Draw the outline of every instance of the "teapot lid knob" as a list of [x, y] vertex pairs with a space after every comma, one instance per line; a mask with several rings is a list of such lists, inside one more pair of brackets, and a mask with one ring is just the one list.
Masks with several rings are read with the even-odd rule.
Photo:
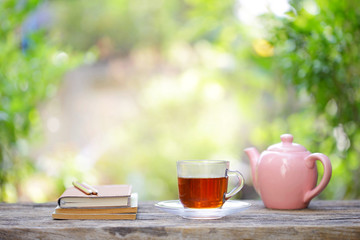
[[292, 144], [293, 140], [293, 136], [290, 134], [284, 134], [280, 136], [281, 140], [283, 144]]
[[293, 143], [293, 135], [289, 134], [284, 134], [280, 136], [281, 139], [281, 143], [279, 143], [269, 146], [267, 150], [271, 151], [280, 152], [302, 152], [307, 151], [307, 149], [301, 145], [296, 143]]

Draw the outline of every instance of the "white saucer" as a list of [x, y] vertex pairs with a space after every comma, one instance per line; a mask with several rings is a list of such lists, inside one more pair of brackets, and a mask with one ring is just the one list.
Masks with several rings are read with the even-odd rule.
[[163, 201], [155, 204], [156, 207], [166, 212], [173, 214], [178, 215], [184, 218], [191, 219], [218, 219], [228, 215], [236, 213], [246, 209], [252, 205], [249, 203], [237, 200], [230, 200], [226, 201], [222, 208], [206, 209], [198, 209], [184, 208], [179, 200], [169, 200], [167, 201]]

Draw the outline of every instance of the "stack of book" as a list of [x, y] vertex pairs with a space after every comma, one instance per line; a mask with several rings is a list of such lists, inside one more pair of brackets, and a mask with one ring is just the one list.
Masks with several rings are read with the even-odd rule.
[[58, 205], [52, 215], [53, 219], [136, 219], [136, 217], [138, 206], [138, 198], [137, 193], [131, 193], [131, 185], [103, 185], [94, 187], [96, 190], [96, 194], [90, 194], [83, 191], [77, 187], [68, 187], [58, 200]]

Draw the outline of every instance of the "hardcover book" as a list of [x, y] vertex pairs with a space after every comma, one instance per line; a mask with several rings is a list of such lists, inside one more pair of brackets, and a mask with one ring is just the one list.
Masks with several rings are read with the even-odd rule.
[[99, 186], [94, 186], [98, 191], [98, 195], [87, 195], [82, 192], [78, 189], [74, 187], [67, 188], [58, 200], [58, 206], [61, 208], [86, 208], [109, 207], [130, 207], [130, 197], [132, 188], [131, 185], [101, 185]]
[[56, 207], [52, 215], [53, 219], [118, 219], [116, 220], [127, 219], [131, 220], [136, 219], [138, 204], [138, 197], [137, 193], [132, 193], [130, 200], [130, 206], [126, 207], [102, 208], [64, 208]]

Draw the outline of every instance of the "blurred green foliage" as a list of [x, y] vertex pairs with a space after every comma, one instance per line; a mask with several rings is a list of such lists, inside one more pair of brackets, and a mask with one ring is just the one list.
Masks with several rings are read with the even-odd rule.
[[[139, 191], [141, 199], [169, 199], [177, 197], [177, 184], [175, 162], [180, 159], [192, 159], [223, 158], [231, 159], [235, 165], [246, 144], [250, 144], [246, 137], [249, 133], [245, 126], [253, 127], [264, 119], [252, 110], [256, 108], [265, 111], [262, 95], [272, 98], [272, 82], [268, 80], [268, 73], [263, 71], [263, 66], [269, 66], [270, 60], [258, 57], [252, 48], [251, 39], [247, 33], [247, 28], [241, 25], [234, 14], [234, 1], [192, 1], [153, 1], [149, 4], [144, 1], [112, 1], [100, 5], [98, 0], [91, 3], [85, 1], [69, 2], [58, 1], [54, 2], [58, 20], [54, 28], [53, 38], [63, 44], [69, 44], [85, 50], [98, 45], [100, 54], [106, 60], [114, 54], [120, 54], [123, 58], [133, 62], [137, 67], [133, 70], [139, 74], [134, 80], [133, 75], [127, 76], [129, 83], [136, 86], [135, 95], [141, 114], [122, 123], [109, 133], [116, 148], [109, 150], [100, 156], [92, 170], [82, 174], [70, 175], [74, 171], [69, 171], [65, 178], [75, 177], [101, 183], [117, 183], [128, 182], [134, 185], [134, 190]], [[153, 59], [158, 59], [164, 71], [155, 71], [150, 75], [142, 72], [144, 68], [160, 68], [155, 62], [141, 60], [149, 55]], [[137, 80], [142, 74], [146, 75], [144, 83]], [[105, 54], [110, 49], [112, 54]]]
[[[236, 16], [236, 1], [205, 0], [163, 1], [122, 0], [92, 1], [79, 0], [75, 1], [50, 1], [47, 7], [52, 10], [55, 20], [50, 29], [36, 31], [27, 36], [31, 41], [25, 52], [21, 45], [21, 27], [40, 1], [3, 1], [0, 5], [1, 35], [0, 50], [0, 140], [1, 144], [0, 195], [1, 199], [17, 199], [9, 196], [27, 176], [38, 171], [33, 160], [28, 157], [28, 141], [39, 135], [41, 123], [36, 106], [46, 98], [54, 96], [61, 73], [80, 62], [65, 46], [71, 46], [82, 53], [97, 48], [102, 59], [120, 56], [133, 62], [137, 67], [134, 71], [146, 76], [146, 81], [139, 81], [135, 76], [131, 81], [140, 114], [121, 123], [118, 128], [112, 130], [105, 142], [114, 147], [102, 154], [90, 169], [81, 167], [85, 160], [78, 149], [69, 149], [49, 158], [49, 167], [42, 165], [46, 181], [55, 183], [57, 189], [41, 200], [54, 200], [74, 177], [100, 183], [132, 183], [142, 199], [168, 199], [177, 197], [175, 161], [180, 159], [219, 158], [233, 159], [232, 164], [243, 164], [248, 161], [243, 153], [244, 148], [255, 144], [261, 151], [271, 144], [278, 143], [280, 134], [288, 132], [293, 134], [296, 142], [303, 145], [313, 152], [321, 152], [329, 156], [333, 165], [333, 179], [320, 197], [328, 199], [359, 198], [359, 176], [359, 101], [360, 97], [358, 75], [359, 56], [357, 42], [359, 38], [358, 11], [359, 4], [354, 1], [336, 1], [328, 2], [321, 0], [291, 1], [293, 8], [285, 17], [270, 15], [264, 16], [263, 28], [254, 36], [252, 27], [243, 25]], [[170, 71], [158, 71], [151, 75], [142, 69], [159, 67], [155, 63], [143, 61], [147, 54]]]
[[74, 58], [69, 58], [67, 53], [61, 51], [50, 43], [47, 42], [45, 32], [43, 28], [33, 29], [25, 29], [26, 21], [30, 19], [31, 14], [39, 5], [40, 1], [36, 0], [24, 1], [6, 0], [0, 2], [0, 79], [0, 200], [17, 200], [17, 190], [20, 182], [27, 178], [35, 170], [33, 161], [29, 157], [29, 147], [28, 140], [31, 134], [39, 131], [39, 124], [40, 118], [36, 107], [45, 99], [54, 96], [61, 74], [80, 60]]
[[[331, 154], [334, 167], [334, 187], [328, 193], [328, 197], [355, 198], [360, 197], [360, 166], [359, 161], [360, 149], [360, 40], [359, 9], [360, 5], [358, 1], [331, 1], [317, 0], [315, 1], [291, 1], [293, 8], [285, 18], [267, 19], [274, 27], [271, 31], [271, 41], [276, 48], [276, 54], [274, 60], [282, 82], [295, 87], [298, 98], [305, 92], [311, 97], [310, 104], [303, 108], [305, 112], [313, 111], [316, 118], [313, 123], [315, 131], [309, 134], [316, 144], [312, 149], [321, 149]], [[303, 117], [307, 121], [307, 112]], [[321, 124], [316, 123], [321, 120]]]
[[100, 1], [87, 1], [82, 0], [73, 2], [55, 1], [51, 4], [56, 10], [57, 25], [53, 32], [53, 38], [63, 43], [69, 44], [80, 50], [86, 50], [90, 49], [97, 44], [109, 44], [113, 53], [128, 54], [133, 48], [153, 46], [161, 47], [166, 46], [171, 40], [184, 18], [183, 16], [185, 5], [183, 1], [146, 1], [138, 0], [130, 1], [126, 0], [114, 1], [108, 1], [104, 4]]

